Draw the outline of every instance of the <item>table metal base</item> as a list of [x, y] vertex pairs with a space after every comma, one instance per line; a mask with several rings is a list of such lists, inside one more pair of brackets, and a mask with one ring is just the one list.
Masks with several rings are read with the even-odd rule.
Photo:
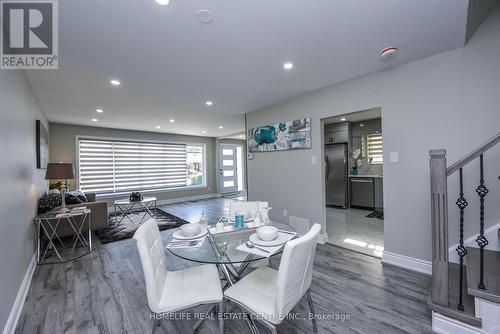
[[[148, 215], [152, 218], [155, 218], [155, 214], [157, 213], [157, 207], [156, 200], [152, 201], [144, 202], [140, 201], [136, 202], [131, 202], [127, 204], [122, 204], [114, 203], [114, 211], [115, 221], [118, 226], [126, 217], [132, 224], [137, 224], [131, 219], [130, 215], [134, 213], [134, 209], [138, 209], [138, 210], [143, 212], [143, 215], [138, 223], [141, 224]], [[117, 219], [118, 211], [120, 212], [122, 216], [120, 220]]]
[[[92, 245], [90, 211], [76, 215], [70, 215], [59, 217], [37, 217], [35, 220], [37, 232], [37, 264], [46, 264], [65, 263], [89, 254], [92, 252]], [[63, 242], [57, 233], [58, 226], [66, 222], [70, 226], [74, 233], [72, 238], [68, 245]], [[45, 261], [50, 252], [54, 253], [59, 261]], [[75, 254], [75, 249], [79, 244], [87, 249], [84, 253], [79, 252]], [[69, 252], [73, 254], [68, 257], [63, 255]], [[46, 246], [42, 249], [44, 245], [43, 238], [46, 238]], [[85, 232], [89, 234], [85, 237]]]

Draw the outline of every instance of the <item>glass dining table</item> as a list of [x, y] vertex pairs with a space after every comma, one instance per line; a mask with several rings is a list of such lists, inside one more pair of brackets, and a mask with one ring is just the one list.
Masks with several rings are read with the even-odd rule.
[[[232, 285], [239, 280], [242, 273], [248, 266], [251, 262], [268, 259], [268, 257], [250, 253], [236, 249], [237, 247], [249, 241], [249, 237], [256, 232], [256, 226], [242, 229], [220, 233], [208, 233], [202, 245], [198, 247], [174, 248], [167, 248], [169, 252], [178, 257], [189, 261], [207, 264], [214, 264], [218, 266], [227, 281], [227, 285]], [[291, 225], [275, 222], [271, 222], [269, 225], [277, 227], [279, 231], [283, 233], [296, 234], [295, 230]], [[281, 254], [284, 246], [272, 254], [269, 258]], [[173, 234], [168, 237], [167, 242], [169, 243], [174, 239]]]
[[[237, 249], [237, 247], [249, 241], [249, 237], [256, 232], [257, 227], [250, 227], [237, 230], [219, 233], [208, 233], [201, 246], [197, 247], [175, 248], [166, 248], [169, 252], [178, 257], [189, 261], [207, 264], [215, 264], [221, 271], [226, 281], [223, 290], [230, 286], [234, 285], [241, 277], [241, 275], [251, 262], [265, 259], [269, 259], [282, 253], [284, 245], [268, 257], [242, 251]], [[287, 233], [293, 235], [294, 239], [297, 235], [296, 231], [291, 225], [275, 222], [271, 222], [269, 225], [277, 227], [281, 233]], [[244, 317], [252, 334], [259, 334], [259, 331], [254, 321], [251, 317]], [[197, 321], [193, 327], [195, 333], [207, 317], [202, 317]], [[173, 232], [167, 239], [168, 245], [174, 239]], [[212, 305], [207, 312], [208, 315], [215, 309]], [[214, 228], [213, 224], [209, 229]]]

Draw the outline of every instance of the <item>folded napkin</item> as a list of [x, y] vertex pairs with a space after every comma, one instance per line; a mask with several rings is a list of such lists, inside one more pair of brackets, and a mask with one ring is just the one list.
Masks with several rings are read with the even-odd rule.
[[[271, 256], [281, 249], [284, 245], [284, 244], [276, 246], [267, 246], [255, 245], [255, 243], [253, 248], [249, 248], [246, 244], [247, 243], [244, 243], [235, 248], [238, 249], [236, 250], [242, 251], [260, 256], [269, 257]], [[296, 233], [292, 234], [279, 232], [278, 233], [285, 237], [287, 241], [288, 241], [295, 237]], [[269, 252], [269, 253], [263, 251], [257, 248], [265, 249], [263, 250], [265, 250]]]
[[[172, 249], [187, 248], [198, 248], [202, 246], [207, 236], [203, 236], [202, 238], [188, 240], [172, 239], [166, 248]], [[192, 243], [195, 242], [197, 243]]]

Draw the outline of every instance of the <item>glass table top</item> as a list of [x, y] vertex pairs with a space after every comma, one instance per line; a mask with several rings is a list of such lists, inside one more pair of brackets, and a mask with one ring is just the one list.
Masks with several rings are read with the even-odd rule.
[[[203, 263], [220, 264], [236, 264], [254, 261], [267, 258], [266, 257], [248, 253], [235, 248], [249, 240], [250, 235], [256, 232], [256, 228], [246, 228], [239, 230], [216, 234], [212, 234], [208, 233], [203, 243], [200, 247], [181, 248], [166, 248], [170, 252], [176, 256], [191, 261]], [[269, 225], [277, 227], [280, 230], [292, 232], [296, 232], [294, 228], [287, 224], [273, 222]], [[274, 253], [271, 257], [280, 254], [283, 248]], [[173, 239], [173, 235], [170, 235], [167, 240], [167, 244]], [[177, 229], [172, 230], [174, 233]]]
[[53, 219], [60, 219], [69, 217], [80, 216], [86, 214], [88, 214], [92, 211], [88, 208], [84, 210], [73, 211], [66, 213], [63, 214], [58, 212], [49, 212], [36, 216], [35, 219], [46, 219], [44, 220]]

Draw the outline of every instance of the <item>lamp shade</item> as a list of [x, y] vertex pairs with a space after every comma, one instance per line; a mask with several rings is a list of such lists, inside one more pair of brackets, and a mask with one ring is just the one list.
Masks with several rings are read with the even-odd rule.
[[48, 163], [47, 166], [45, 179], [49, 180], [68, 179], [73, 179], [74, 177], [74, 171], [73, 164], [71, 163]]

